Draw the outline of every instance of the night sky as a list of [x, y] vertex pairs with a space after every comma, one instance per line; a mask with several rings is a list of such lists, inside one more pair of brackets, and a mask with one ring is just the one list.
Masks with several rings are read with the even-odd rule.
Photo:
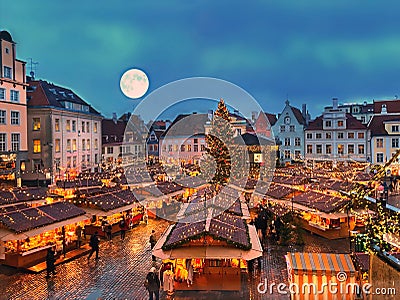
[[[95, 1], [91, 0], [71, 1], [12, 1], [0, 0], [0, 30], [8, 30], [17, 44], [17, 57], [28, 62], [30, 58], [39, 63], [36, 68], [36, 77], [71, 88], [105, 116], [110, 118], [114, 111], [119, 115], [132, 109], [141, 100], [130, 100], [123, 95], [119, 88], [120, 77], [128, 68], [137, 67], [146, 72], [150, 80], [150, 92], [172, 81], [195, 76], [217, 77], [235, 83], [251, 94], [267, 112], [279, 113], [283, 108], [286, 97], [294, 105], [300, 108], [302, 103], [307, 103], [313, 118], [320, 114], [323, 107], [331, 104], [332, 97], [338, 97], [340, 103], [370, 101], [377, 99], [391, 99], [400, 94], [399, 88], [400, 52], [400, 4], [396, 1], [371, 1], [347, 0], [325, 1], [318, 0], [268, 1], [199, 1]], [[206, 111], [207, 107], [198, 106], [197, 111]], [[179, 109], [194, 110], [193, 106]]]

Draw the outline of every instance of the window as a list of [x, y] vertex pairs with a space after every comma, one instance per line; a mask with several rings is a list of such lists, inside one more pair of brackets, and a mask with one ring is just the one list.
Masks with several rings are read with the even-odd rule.
[[241, 129], [239, 128], [237, 129], [236, 130], [237, 135], [241, 135]]
[[107, 154], [113, 154], [113, 147], [107, 147]]
[[0, 110], [0, 123], [1, 125], [5, 125], [6, 123], [6, 111], [4, 110]]
[[67, 157], [67, 168], [70, 168], [71, 166], [71, 157]]
[[4, 88], [0, 88], [0, 100], [5, 100], [6, 98], [6, 90]]
[[364, 139], [364, 133], [363, 132], [359, 132], [358, 135], [358, 139]]
[[332, 154], [332, 145], [328, 144], [325, 146], [325, 153], [328, 154]]
[[316, 153], [318, 154], [322, 154], [322, 145], [321, 144], [317, 144], [316, 147]]
[[2, 152], [6, 151], [6, 133], [0, 133], [0, 151]]
[[316, 133], [316, 139], [321, 139], [322, 138], [322, 134], [320, 133]]
[[296, 159], [300, 159], [301, 157], [301, 155], [300, 150], [295, 150], [295, 157]]
[[82, 150], [85, 151], [86, 149], [86, 142], [83, 138], [82, 143]]
[[[171, 149], [173, 149], [172, 145], [168, 145], [168, 151], [170, 152], [174, 151]], [[177, 152], [176, 150], [175, 152]]]
[[55, 152], [58, 152], [56, 153], [60, 152], [60, 139], [55, 139]]
[[376, 147], [379, 148], [383, 148], [383, 138], [377, 138], [376, 141]]
[[6, 66], [4, 66], [4, 67], [3, 71], [4, 69], [3, 76], [6, 78], [10, 78], [11, 80], [11, 68]]
[[97, 122], [95, 122], [94, 125], [93, 132], [96, 133], [97, 133]]
[[349, 144], [348, 146], [348, 150], [347, 153], [350, 154], [354, 154], [354, 145], [353, 144]]
[[344, 137], [344, 133], [342, 132], [338, 132], [338, 139], [343, 139]]
[[281, 125], [280, 128], [280, 132], [285, 132], [285, 125]]
[[72, 141], [72, 151], [75, 151], [73, 152], [77, 151], [77, 141], [78, 140], [74, 139]]
[[366, 123], [366, 120], [365, 116], [361, 116], [361, 121], [363, 124]]
[[291, 139], [289, 138], [285, 138], [285, 146], [290, 146], [291, 143]]
[[295, 146], [301, 146], [301, 141], [299, 137], [296, 137], [295, 140]]
[[60, 131], [60, 119], [55, 119], [55, 131], [58, 132]]
[[89, 133], [90, 131], [90, 124], [88, 121], [86, 124], [86, 132]]
[[89, 164], [90, 160], [90, 154], [88, 154], [87, 157], [87, 161]]
[[72, 132], [76, 132], [76, 122], [74, 119], [72, 122]]
[[206, 148], [204, 144], [201, 144], [201, 150], [202, 152], [206, 151]]
[[11, 124], [14, 125], [19, 125], [20, 123], [20, 113], [17, 111], [11, 111]]
[[98, 155], [96, 152], [95, 157], [95, 164], [98, 164]]
[[307, 145], [307, 154], [312, 154], [312, 145]]
[[358, 147], [358, 154], [364, 154], [364, 145], [363, 144], [359, 144]]
[[392, 147], [393, 148], [398, 148], [399, 146], [399, 139], [397, 138], [393, 138], [391, 139]]
[[198, 143], [198, 139], [196, 137], [194, 140], [194, 144], [197, 144]]
[[66, 131], [69, 132], [71, 131], [71, 124], [70, 120], [67, 120], [66, 123]]
[[187, 146], [187, 152], [191, 152], [192, 150], [192, 146], [193, 145], [189, 144]]
[[392, 127], [392, 132], [399, 132], [399, 125], [392, 125], [392, 126], [391, 129]]
[[86, 144], [86, 149], [89, 151], [91, 147], [90, 146], [90, 139], [87, 139]]
[[149, 152], [153, 152], [154, 150], [153, 151], [153, 146], [151, 143], [149, 146]]
[[67, 144], [66, 148], [67, 152], [71, 152], [71, 139], [67, 139]]
[[344, 145], [342, 144], [338, 144], [337, 148], [337, 152], [339, 155], [344, 154]]
[[40, 118], [33, 118], [33, 131], [39, 131], [41, 126], [39, 125], [41, 125], [40, 122]]
[[98, 139], [95, 139], [94, 142], [94, 146], [95, 150], [98, 150]]
[[8, 54], [9, 54], [9, 48], [7, 47], [5, 47], [5, 53]]
[[174, 152], [178, 152], [179, 150], [179, 145], [175, 144], [173, 146], [173, 150]]
[[338, 120], [337, 123], [338, 128], [339, 127], [343, 127], [344, 125], [344, 121], [342, 120]]
[[306, 136], [307, 139], [312, 139], [312, 133], [307, 133]]
[[181, 149], [180, 150], [181, 152], [185, 152], [185, 146], [183, 143], [180, 147]]
[[354, 132], [348, 132], [347, 134], [347, 138], [350, 139], [354, 139], [355, 135]]
[[[199, 144], [195, 144], [194, 147], [194, 152], [198, 152], [198, 148], [199, 150], [198, 145]], [[155, 146], [156, 146], [156, 145], [155, 144]], [[155, 149], [155, 151], [156, 151], [156, 150]]]
[[41, 151], [41, 143], [40, 139], [34, 139], [33, 142], [33, 153], [40, 153]]
[[295, 132], [295, 126], [294, 125], [290, 125], [290, 132]]
[[82, 124], [81, 129], [84, 134], [85, 131], [85, 122], [82, 122]]
[[11, 136], [11, 150], [15, 152], [18, 152], [20, 148], [20, 134], [18, 133], [12, 133]]
[[325, 121], [325, 127], [331, 127], [332, 125], [331, 121], [329, 120], [330, 121]]
[[376, 159], [377, 163], [383, 163], [384, 159], [383, 161], [383, 153], [377, 153]]
[[72, 167], [75, 168], [77, 167], [77, 158], [78, 157], [74, 156], [72, 158]]
[[10, 90], [10, 100], [14, 102], [19, 102], [19, 91], [14, 90]]
[[332, 133], [330, 132], [326, 132], [325, 134], [325, 138], [328, 139], [332, 139]]
[[[158, 145], [156, 143], [154, 146], [154, 151], [158, 151]], [[196, 144], [195, 146], [197, 146]]]
[[289, 150], [284, 150], [284, 158], [286, 159], [290, 159], [291, 157], [291, 151]]

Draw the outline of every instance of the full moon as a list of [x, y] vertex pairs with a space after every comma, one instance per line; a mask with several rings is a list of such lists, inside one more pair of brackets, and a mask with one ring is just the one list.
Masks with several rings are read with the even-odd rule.
[[147, 76], [142, 70], [138, 69], [130, 69], [123, 74], [120, 81], [120, 86], [121, 90], [124, 94], [126, 96], [130, 98], [135, 99], [142, 97], [147, 91], [149, 87], [149, 81]]

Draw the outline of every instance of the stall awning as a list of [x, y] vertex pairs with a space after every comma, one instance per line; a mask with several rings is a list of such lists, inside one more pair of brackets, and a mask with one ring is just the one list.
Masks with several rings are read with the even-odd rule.
[[286, 256], [289, 268], [294, 271], [294, 274], [303, 273], [310, 273], [321, 274], [323, 275], [328, 273], [334, 275], [340, 272], [343, 272], [349, 275], [354, 275], [355, 269], [353, 263], [349, 254], [320, 253], [288, 253]]
[[174, 225], [171, 225], [160, 238], [152, 251], [153, 255], [162, 259], [192, 258], [216, 259], [239, 258], [246, 260], [250, 260], [262, 256], [263, 250], [255, 228], [253, 225], [248, 225], [249, 229], [250, 242], [253, 247], [249, 250], [244, 250], [233, 247], [225, 246], [215, 246], [211, 245], [199, 246], [194, 246], [190, 247], [184, 246], [169, 250], [163, 250], [162, 247]]
[[17, 234], [10, 230], [3, 228], [0, 229], [0, 240], [2, 241], [17, 240], [23, 240], [29, 237], [32, 237], [54, 229], [59, 228], [63, 226], [74, 224], [81, 221], [88, 220], [90, 217], [86, 215], [82, 215], [76, 217], [59, 222], [57, 222], [41, 227], [37, 228], [21, 233]]
[[135, 208], [142, 205], [136, 202], [129, 205], [124, 206], [107, 211], [104, 211], [100, 209], [93, 208], [81, 207], [86, 213], [87, 214], [91, 215], [104, 216], [110, 216], [117, 213], [121, 213], [121, 212]]

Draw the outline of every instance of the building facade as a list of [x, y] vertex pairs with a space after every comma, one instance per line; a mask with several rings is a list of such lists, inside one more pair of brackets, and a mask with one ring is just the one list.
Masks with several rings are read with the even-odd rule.
[[51, 179], [55, 180], [72, 178], [82, 171], [97, 171], [101, 160], [101, 125], [102, 115], [71, 90], [42, 80], [30, 80], [27, 94], [28, 100], [28, 155], [29, 161], [23, 178], [26, 183], [44, 180], [47, 184]]
[[279, 147], [279, 158], [281, 162], [290, 162], [294, 160], [304, 159], [304, 129], [309, 119], [309, 115], [306, 110], [306, 106], [304, 104], [301, 111], [297, 108], [291, 106], [288, 100], [286, 100], [284, 109], [278, 116], [276, 123], [272, 127], [276, 142]]
[[367, 161], [367, 127], [349, 113], [347, 113], [343, 110], [339, 109], [337, 105], [337, 99], [334, 99], [332, 108], [327, 108], [321, 116], [317, 117], [314, 121], [310, 122], [304, 133], [305, 137], [305, 156], [306, 160], [321, 160], [344, 161], [348, 160], [363, 161]]
[[254, 123], [254, 126], [256, 134], [262, 136], [269, 138], [274, 136], [273, 135], [272, 126], [274, 126], [277, 121], [277, 118], [275, 114], [268, 113], [264, 112], [260, 112], [257, 118]]
[[27, 159], [27, 152], [28, 148], [27, 137], [27, 117], [26, 90], [27, 86], [25, 72], [25, 62], [21, 61], [16, 58], [16, 45], [11, 36], [7, 31], [1, 31], [0, 34], [0, 125], [0, 179], [11, 180], [17, 179], [17, 184], [20, 185], [20, 178], [21, 172], [25, 170], [25, 166]]
[[[350, 113], [352, 115], [358, 120], [365, 125], [368, 124], [374, 114], [374, 104], [372, 103], [367, 103], [365, 100], [362, 104], [358, 103], [350, 103], [338, 104], [338, 105], [337, 109], [346, 113]], [[328, 106], [323, 110], [327, 111], [333, 108], [332, 106]]]

